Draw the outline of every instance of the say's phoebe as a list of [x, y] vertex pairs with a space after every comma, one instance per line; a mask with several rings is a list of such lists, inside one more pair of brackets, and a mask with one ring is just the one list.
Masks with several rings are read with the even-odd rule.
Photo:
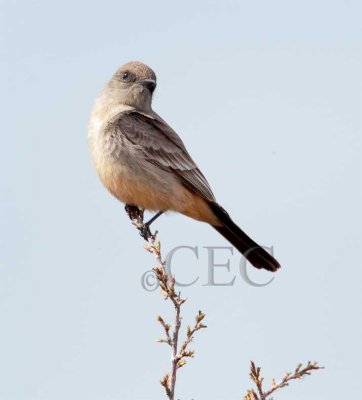
[[[96, 100], [90, 117], [88, 139], [91, 156], [98, 175], [105, 187], [118, 199], [126, 204], [126, 209], [132, 217], [132, 210], [140, 208], [158, 212], [157, 216], [168, 210], [179, 212], [194, 219], [208, 223], [214, 228], [242, 253], [254, 267], [274, 272], [281, 266], [274, 258], [241, 230], [232, 220], [227, 212], [218, 204], [206, 179], [190, 156], [179, 136], [151, 107], [152, 96], [156, 86], [156, 75], [152, 69], [140, 62], [130, 62], [118, 69]], [[147, 232], [149, 224], [145, 224]]]

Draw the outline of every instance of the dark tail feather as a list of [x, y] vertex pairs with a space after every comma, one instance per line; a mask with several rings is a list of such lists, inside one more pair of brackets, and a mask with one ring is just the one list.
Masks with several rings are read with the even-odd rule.
[[281, 267], [277, 260], [272, 257], [268, 252], [261, 247], [242, 231], [232, 220], [225, 210], [215, 202], [210, 202], [209, 204], [211, 209], [223, 225], [219, 226], [213, 226], [221, 235], [240, 251], [249, 262], [255, 267], [259, 269], [265, 269], [274, 272]]

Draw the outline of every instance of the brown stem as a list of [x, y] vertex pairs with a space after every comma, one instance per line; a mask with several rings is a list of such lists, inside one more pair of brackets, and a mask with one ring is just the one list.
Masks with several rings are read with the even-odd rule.
[[176, 383], [177, 372], [179, 359], [178, 352], [178, 341], [179, 333], [181, 326], [180, 305], [174, 302], [175, 306], [175, 321], [173, 334], [172, 345], [172, 358], [171, 365], [170, 382], [169, 386], [170, 392], [170, 400], [174, 400], [174, 396]]
[[[148, 243], [145, 247], [155, 258], [157, 262], [157, 266], [153, 268], [155, 274], [160, 286], [161, 292], [165, 299], [171, 300], [173, 304], [175, 312], [174, 317], [174, 325], [171, 338], [170, 331], [171, 326], [165, 322], [161, 316], [156, 317], [165, 331], [165, 337], [157, 341], [171, 346], [172, 350], [172, 356], [170, 373], [165, 374], [163, 378], [160, 382], [164, 389], [169, 400], [174, 400], [177, 374], [177, 370], [187, 363], [185, 358], [189, 357], [193, 357], [194, 352], [186, 349], [192, 340], [194, 333], [199, 330], [207, 327], [200, 322], [204, 319], [205, 314], [200, 311], [196, 317], [194, 329], [187, 327], [187, 338], [179, 350], [179, 334], [181, 326], [181, 307], [185, 302], [187, 298], [182, 298], [180, 293], [175, 293], [175, 278], [168, 275], [165, 262], [162, 259], [160, 242], [156, 240], [157, 233], [148, 237]], [[137, 219], [132, 220], [133, 224], [140, 230], [143, 225], [143, 212], [137, 213]]]

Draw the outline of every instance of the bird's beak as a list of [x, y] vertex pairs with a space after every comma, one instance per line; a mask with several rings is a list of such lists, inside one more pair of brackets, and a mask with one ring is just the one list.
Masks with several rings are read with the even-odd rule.
[[142, 86], [147, 88], [152, 94], [156, 87], [156, 81], [152, 79], [145, 79], [138, 82], [142, 85]]

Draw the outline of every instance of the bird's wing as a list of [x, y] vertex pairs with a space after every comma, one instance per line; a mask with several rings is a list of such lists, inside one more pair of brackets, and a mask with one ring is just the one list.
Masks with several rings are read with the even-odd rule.
[[136, 110], [130, 110], [117, 115], [110, 125], [110, 129], [113, 129], [113, 134], [122, 136], [141, 149], [149, 162], [175, 175], [183, 185], [195, 194], [200, 196], [210, 201], [216, 201], [209, 184], [187, 151], [181, 139], [173, 129], [155, 113], [149, 114], [143, 113]]

